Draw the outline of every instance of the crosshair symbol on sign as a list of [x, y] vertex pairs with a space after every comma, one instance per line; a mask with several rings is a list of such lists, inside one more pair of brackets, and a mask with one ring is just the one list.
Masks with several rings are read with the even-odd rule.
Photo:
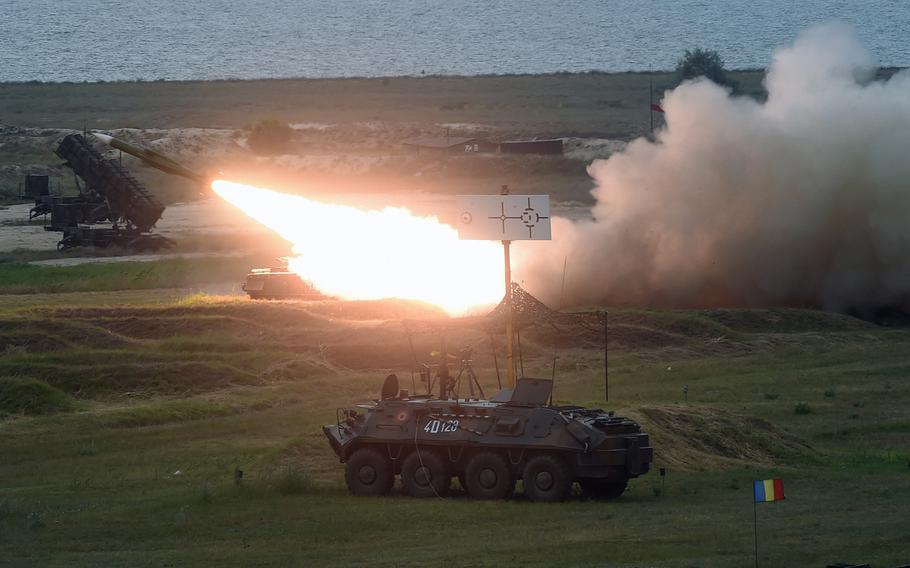
[[522, 212], [520, 216], [506, 216], [504, 208], [504, 202], [501, 203], [501, 215], [488, 217], [490, 219], [499, 219], [502, 224], [502, 233], [506, 234], [506, 220], [519, 220], [528, 230], [528, 237], [533, 239], [533, 229], [540, 221], [549, 219], [549, 217], [540, 215], [531, 205], [530, 196], [527, 200], [527, 206]]

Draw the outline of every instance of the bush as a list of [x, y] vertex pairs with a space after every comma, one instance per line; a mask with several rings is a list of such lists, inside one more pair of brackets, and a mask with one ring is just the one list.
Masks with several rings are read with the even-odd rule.
[[735, 89], [736, 83], [726, 75], [723, 59], [716, 51], [698, 48], [692, 50], [686, 50], [684, 56], [678, 61], [676, 71], [679, 82], [700, 77], [704, 77], [719, 85], [724, 85]]
[[764, 393], [764, 399], [767, 400], [775, 400], [779, 399], [780, 394], [774, 393]]
[[835, 398], [837, 392], [833, 389], [828, 389], [823, 392], [825, 398]]
[[271, 155], [287, 153], [295, 136], [295, 132], [288, 124], [274, 120], [263, 120], [252, 126], [248, 139], [248, 143], [251, 150], [257, 154]]
[[809, 404], [805, 402], [800, 402], [795, 405], [794, 413], [798, 415], [805, 415], [812, 414], [813, 410]]
[[73, 400], [63, 392], [49, 385], [46, 382], [30, 378], [12, 377], [0, 377], [0, 414], [16, 414], [37, 415], [69, 410], [73, 408]]

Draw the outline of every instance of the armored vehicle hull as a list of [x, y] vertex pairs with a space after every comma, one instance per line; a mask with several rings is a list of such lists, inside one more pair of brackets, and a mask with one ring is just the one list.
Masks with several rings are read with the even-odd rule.
[[252, 269], [246, 278], [242, 288], [251, 299], [291, 299], [312, 300], [325, 299], [324, 295], [314, 288], [297, 274], [289, 271], [285, 268], [264, 268], [262, 269]]
[[559, 501], [571, 495], [573, 483], [578, 482], [584, 494], [594, 497], [610, 498], [622, 495], [628, 481], [649, 471], [654, 454], [648, 437], [634, 421], [597, 409], [549, 405], [551, 380], [520, 379], [514, 391], [506, 390], [488, 400], [434, 399], [427, 396], [408, 396], [405, 390], [353, 409], [339, 410], [337, 423], [322, 428], [333, 449], [346, 466], [345, 477], [350, 491], [358, 495], [385, 495], [392, 487], [396, 476], [400, 476], [403, 492], [416, 497], [443, 496], [448, 490], [455, 476], [470, 497], [482, 499], [501, 499], [512, 495], [517, 481], [522, 480], [526, 495], [533, 501]]

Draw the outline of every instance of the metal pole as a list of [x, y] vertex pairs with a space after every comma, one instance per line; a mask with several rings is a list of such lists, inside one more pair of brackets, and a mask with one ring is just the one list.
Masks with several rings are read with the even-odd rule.
[[490, 340], [491, 348], [496, 375], [498, 387], [499, 389], [503, 389], [502, 388], [500, 373], [498, 362], [498, 358], [496, 352], [496, 348], [493, 335], [494, 334], [490, 333]]
[[755, 568], [759, 568], [758, 549], [758, 543], [757, 520], [757, 505], [754, 496], [753, 497], [754, 527], [754, 542], [755, 564]]
[[605, 400], [609, 402], [609, 393], [608, 370], [608, 312], [604, 311], [603, 316], [604, 326], [603, 330], [604, 334], [604, 356]]
[[518, 354], [519, 362], [520, 376], [523, 377], [525, 376], [523, 365], [523, 353], [521, 341], [520, 331], [520, 327], [515, 330], [517, 340]]
[[510, 240], [502, 241], [504, 249], [505, 275], [505, 300], [507, 308], [506, 337], [507, 335], [507, 369], [508, 385], [513, 388], [515, 387], [515, 370], [513, 346], [513, 313], [510, 260]]
[[447, 335], [443, 332], [442, 337], [442, 342], [441, 363], [437, 373], [440, 383], [439, 398], [443, 400], [448, 399], [449, 383], [450, 379], [447, 362], [448, 364]]
[[414, 347], [411, 333], [409, 328], [405, 325], [406, 334], [408, 341], [410, 350], [412, 357], [411, 373], [412, 385], [412, 392], [415, 396], [417, 394], [415, 376], [416, 368], [418, 364]]

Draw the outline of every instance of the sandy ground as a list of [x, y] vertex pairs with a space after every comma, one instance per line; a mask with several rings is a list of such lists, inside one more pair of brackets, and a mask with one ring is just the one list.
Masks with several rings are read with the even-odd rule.
[[[181, 235], [196, 234], [218, 235], [216, 234], [247, 235], [253, 240], [262, 235], [264, 228], [252, 222], [237, 209], [217, 198], [196, 202], [177, 204], [168, 207], [156, 227], [156, 232], [171, 238], [177, 238]], [[62, 234], [57, 232], [45, 231], [42, 224], [24, 224], [28, 219], [28, 213], [33, 204], [16, 204], [0, 210], [0, 252], [6, 252], [17, 249], [40, 250], [54, 249]], [[88, 250], [73, 251], [73, 257], [88, 252]]]

